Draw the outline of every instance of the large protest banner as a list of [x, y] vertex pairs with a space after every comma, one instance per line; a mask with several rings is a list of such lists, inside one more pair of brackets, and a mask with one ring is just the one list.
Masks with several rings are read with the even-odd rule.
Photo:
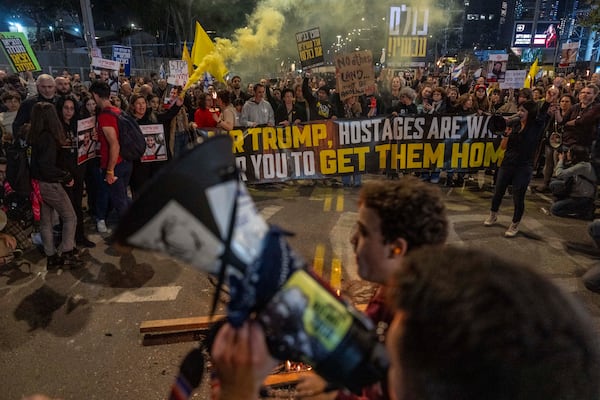
[[322, 65], [324, 64], [324, 57], [319, 28], [313, 28], [306, 31], [296, 33], [296, 40], [302, 69], [305, 69]]
[[0, 46], [10, 63], [13, 71], [17, 73], [27, 71], [41, 71], [41, 68], [35, 55], [24, 33], [18, 32], [0, 32]]
[[363, 94], [365, 86], [375, 83], [375, 75], [373, 65], [373, 56], [369, 49], [364, 51], [358, 51], [350, 53], [336, 54], [334, 58], [334, 63], [336, 71], [336, 90], [339, 94], [341, 102], [352, 96], [359, 96]]
[[233, 149], [237, 165], [243, 173], [242, 179], [249, 182], [275, 182], [293, 179], [319, 179], [358, 172], [379, 173], [386, 171], [423, 171], [451, 169], [455, 171], [471, 171], [488, 168], [500, 162], [504, 153], [500, 148], [500, 136], [492, 130], [491, 116], [426, 115], [354, 120], [337, 120], [315, 121], [300, 125], [235, 129], [229, 132], [234, 141]]

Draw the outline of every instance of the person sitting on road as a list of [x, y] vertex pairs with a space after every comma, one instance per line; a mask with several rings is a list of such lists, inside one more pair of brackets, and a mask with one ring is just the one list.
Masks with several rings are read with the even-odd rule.
[[[386, 334], [386, 330], [390, 323], [391, 311], [385, 303], [383, 287], [408, 254], [417, 249], [427, 245], [444, 245], [448, 234], [448, 222], [441, 190], [436, 186], [428, 184], [410, 175], [394, 182], [385, 181], [367, 182], [360, 192], [357, 228], [350, 240], [357, 258], [358, 274], [363, 280], [380, 285], [368, 304], [365, 312], [380, 330], [382, 336]], [[306, 396], [310, 393], [323, 392], [328, 383], [313, 373], [306, 373], [301, 376], [297, 389], [298, 396]], [[383, 399], [380, 383], [372, 386], [363, 388], [363, 397], [370, 399]], [[335, 393], [327, 395], [343, 400], [358, 399], [358, 397], [341, 390], [336, 397]]]
[[[430, 247], [426, 245], [406, 256], [401, 265], [393, 270], [387, 289], [388, 295], [387, 305], [395, 313], [385, 342], [391, 363], [388, 374], [390, 399], [467, 400], [543, 399], [548, 400], [592, 400], [600, 397], [600, 351], [589, 316], [580, 303], [546, 279], [522, 264], [476, 249]], [[237, 329], [226, 323], [217, 333], [211, 352], [213, 363], [221, 379], [220, 399], [253, 400], [257, 398], [261, 384], [277, 363], [268, 353], [264, 332], [257, 322], [252, 321]]]
[[[558, 195], [550, 210], [553, 215], [561, 217], [571, 217], [589, 220], [592, 220], [594, 215], [597, 178], [593, 167], [589, 161], [589, 154], [588, 149], [580, 145], [573, 145], [567, 152], [566, 160], [564, 153], [558, 153], [558, 162], [555, 171], [555, 180], [550, 182], [550, 190], [554, 193]], [[568, 193], [560, 193], [564, 190], [566, 182], [572, 178], [572, 186]], [[569, 168], [564, 166], [567, 160], [570, 164]]]

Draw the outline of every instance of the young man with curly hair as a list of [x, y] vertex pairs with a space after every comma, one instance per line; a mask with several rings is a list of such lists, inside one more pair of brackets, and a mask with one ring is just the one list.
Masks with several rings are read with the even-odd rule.
[[[533, 399], [556, 400], [592, 400], [600, 398], [600, 352], [591, 321], [583, 306], [548, 280], [520, 263], [481, 250], [433, 246], [424, 246], [410, 252], [393, 272], [387, 287], [387, 305], [394, 315], [386, 340], [390, 364], [388, 375], [389, 398], [396, 400], [481, 400], [526, 400]], [[264, 333], [257, 322], [247, 322], [239, 331], [226, 324], [219, 332], [213, 346], [212, 353], [216, 368], [226, 378], [221, 384], [222, 398], [245, 400], [256, 399], [260, 385], [275, 363], [268, 353]]]

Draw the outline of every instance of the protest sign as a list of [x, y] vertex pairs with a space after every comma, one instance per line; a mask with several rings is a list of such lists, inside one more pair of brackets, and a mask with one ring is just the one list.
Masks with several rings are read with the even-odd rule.
[[409, 115], [390, 118], [378, 118], [354, 120], [338, 120], [315, 121], [300, 125], [239, 129], [229, 130], [234, 142], [233, 151], [244, 182], [276, 182], [291, 179], [321, 179], [333, 176], [356, 173], [377, 173], [395, 171], [429, 171], [437, 169], [451, 169], [457, 171], [472, 171], [488, 168], [498, 164], [504, 154], [500, 146], [501, 135], [492, 131], [492, 115]]
[[373, 57], [370, 50], [341, 54], [336, 54], [334, 60], [336, 71], [336, 89], [339, 94], [342, 101], [349, 97], [364, 94], [364, 90], [365, 86], [375, 83], [375, 76], [373, 64]]
[[77, 140], [78, 156], [77, 161], [79, 166], [88, 160], [96, 157], [96, 151], [99, 146], [97, 135], [95, 132], [95, 117], [90, 117], [77, 121]]
[[508, 59], [508, 54], [489, 54], [488, 64], [487, 71], [487, 82], [504, 82], [507, 67]]
[[27, 71], [41, 71], [41, 68], [35, 55], [29, 44], [29, 43], [23, 32], [0, 32], [0, 46], [11, 65], [13, 71], [17, 73]]
[[559, 66], [564, 68], [565, 67], [573, 66], [576, 62], [579, 49], [579, 42], [575, 42], [571, 43], [566, 43], [562, 45], [561, 50], [560, 61]]
[[180, 60], [169, 60], [169, 75], [166, 81], [170, 84], [184, 87], [188, 80], [188, 66], [186, 61]]
[[519, 89], [523, 87], [523, 83], [527, 74], [527, 70], [506, 70], [505, 75], [504, 82], [500, 82], [500, 89]]
[[122, 64], [118, 61], [110, 60], [96, 57], [92, 57], [92, 66], [98, 75], [103, 70], [108, 70], [109, 72], [108, 84], [109, 84], [111, 90], [111, 94], [117, 94], [119, 90], [119, 82], [118, 75]]
[[112, 59], [121, 63], [119, 71], [120, 75], [129, 76], [131, 75], [131, 63], [132, 49], [133, 48], [119, 45], [112, 45]]
[[164, 128], [162, 124], [152, 124], [148, 125], [139, 125], [146, 140], [146, 149], [141, 159], [141, 163], [167, 160], [167, 152], [164, 132]]
[[322, 65], [324, 64], [324, 58], [319, 28], [314, 28], [306, 31], [296, 33], [296, 40], [302, 69], [305, 69]]

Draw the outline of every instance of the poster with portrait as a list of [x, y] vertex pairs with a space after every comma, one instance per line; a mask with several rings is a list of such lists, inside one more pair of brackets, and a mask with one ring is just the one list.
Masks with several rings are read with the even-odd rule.
[[119, 90], [119, 72], [121, 68], [121, 62], [96, 57], [92, 57], [92, 67], [97, 76], [102, 80], [107, 82], [110, 86], [111, 94], [118, 94]]
[[98, 138], [95, 129], [95, 117], [90, 117], [78, 121], [77, 128], [77, 142], [78, 154], [77, 161], [79, 166], [88, 160], [96, 157], [99, 146]]
[[489, 54], [488, 60], [487, 73], [487, 82], [497, 82], [501, 83], [504, 82], [507, 68], [508, 58], [508, 54]]
[[151, 162], [167, 160], [167, 151], [163, 124], [151, 124], [149, 125], [139, 125], [145, 137], [146, 143], [146, 149], [141, 159], [141, 162]]
[[562, 45], [561, 49], [559, 67], [567, 67], [572, 66], [576, 63], [579, 49], [579, 42], [575, 42], [573, 43], [566, 43]]

